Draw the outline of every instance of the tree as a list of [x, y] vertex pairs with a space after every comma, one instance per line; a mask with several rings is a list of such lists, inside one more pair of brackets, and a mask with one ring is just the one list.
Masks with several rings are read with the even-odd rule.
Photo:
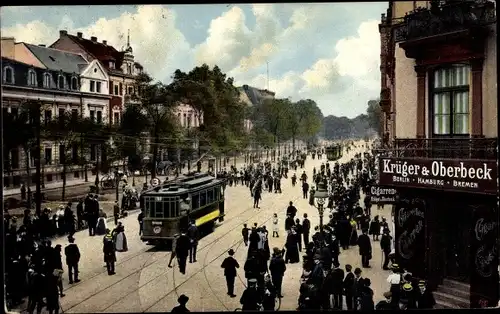
[[378, 134], [381, 135], [382, 131], [382, 111], [380, 107], [379, 102], [378, 100], [370, 100], [369, 102], [368, 100], [367, 114], [367, 118], [369, 126]]
[[80, 140], [80, 136], [81, 132], [80, 127], [81, 122], [79, 117], [74, 117], [71, 113], [67, 112], [65, 114], [54, 118], [50, 121], [48, 121], [45, 127], [45, 137], [54, 143], [58, 149], [59, 153], [59, 163], [62, 167], [61, 175], [63, 183], [61, 200], [65, 201], [66, 183], [66, 176], [69, 165], [79, 164], [78, 155]]
[[[310, 99], [301, 100], [295, 104], [297, 115], [301, 115], [299, 127], [299, 131], [298, 135], [306, 140], [306, 142], [310, 142], [317, 136], [321, 129], [323, 121], [323, 115], [316, 102]], [[295, 138], [293, 138], [293, 144], [295, 150]]]
[[[174, 72], [173, 81], [170, 85], [176, 96], [176, 101], [190, 106], [195, 110], [199, 125], [198, 129], [195, 133], [198, 137], [199, 143], [199, 147], [206, 146], [215, 153], [222, 153], [242, 146], [244, 134], [243, 123], [245, 116], [245, 107], [239, 100], [239, 92], [233, 85], [233, 79], [228, 77], [216, 65], [212, 69], [204, 63], [201, 67], [196, 67], [187, 73], [177, 70]], [[198, 154], [201, 155], [201, 149]]]
[[150, 136], [150, 144], [152, 148], [151, 173], [152, 178], [156, 178], [156, 163], [158, 162], [160, 142], [163, 139], [175, 138], [178, 134], [177, 125], [174, 118], [173, 111], [176, 105], [176, 100], [174, 96], [174, 92], [171, 86], [166, 86], [159, 82], [153, 84], [153, 79], [147, 74], [143, 73], [136, 78], [137, 90], [140, 92], [133, 98], [138, 102], [139, 110], [142, 115], [137, 116], [141, 123], [146, 122], [146, 130]]

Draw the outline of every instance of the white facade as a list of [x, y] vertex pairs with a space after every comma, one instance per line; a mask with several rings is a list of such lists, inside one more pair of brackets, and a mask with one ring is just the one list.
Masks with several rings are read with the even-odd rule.
[[175, 115], [176, 113], [178, 123], [183, 127], [187, 128], [192, 127], [199, 127], [202, 123], [203, 125], [203, 115], [202, 113], [198, 113], [195, 109], [190, 106], [182, 103], [177, 106], [175, 110]]
[[87, 93], [100, 94], [109, 95], [109, 88], [108, 86], [109, 78], [104, 68], [100, 64], [98, 60], [93, 60], [87, 67], [87, 68], [82, 71], [80, 75], [81, 79], [81, 83], [80, 90]]

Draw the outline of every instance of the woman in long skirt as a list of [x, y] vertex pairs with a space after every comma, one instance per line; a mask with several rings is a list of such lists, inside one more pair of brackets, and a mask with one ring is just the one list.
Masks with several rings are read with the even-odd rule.
[[124, 252], [128, 251], [128, 249], [127, 240], [124, 232], [124, 228], [121, 222], [119, 222], [118, 225], [114, 231], [115, 245], [116, 251], [120, 252]]
[[97, 236], [98, 235], [105, 235], [106, 233], [107, 224], [106, 223], [106, 218], [102, 217], [99, 217], [98, 220], [95, 232]]

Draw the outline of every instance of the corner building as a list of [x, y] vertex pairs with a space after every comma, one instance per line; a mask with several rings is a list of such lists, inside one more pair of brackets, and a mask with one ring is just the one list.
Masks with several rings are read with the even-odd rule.
[[[495, 3], [490, 1], [390, 1], [387, 14], [383, 14], [380, 26], [381, 42], [381, 101], [384, 123], [383, 149], [379, 161], [379, 185], [397, 187], [400, 200], [394, 206], [396, 253], [398, 263], [419, 278], [427, 280], [430, 288], [436, 291], [436, 299], [463, 307], [477, 308], [496, 305], [499, 298], [499, 215], [497, 201], [498, 177], [497, 154], [497, 85], [496, 26]], [[397, 167], [391, 165], [406, 165], [406, 173]]]

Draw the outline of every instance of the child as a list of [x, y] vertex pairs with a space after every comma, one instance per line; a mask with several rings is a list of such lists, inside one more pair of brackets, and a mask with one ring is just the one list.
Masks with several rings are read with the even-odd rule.
[[274, 213], [273, 218], [273, 233], [272, 237], [279, 237], [278, 230], [279, 232], [279, 227], [278, 225], [279, 221], [276, 213]]

